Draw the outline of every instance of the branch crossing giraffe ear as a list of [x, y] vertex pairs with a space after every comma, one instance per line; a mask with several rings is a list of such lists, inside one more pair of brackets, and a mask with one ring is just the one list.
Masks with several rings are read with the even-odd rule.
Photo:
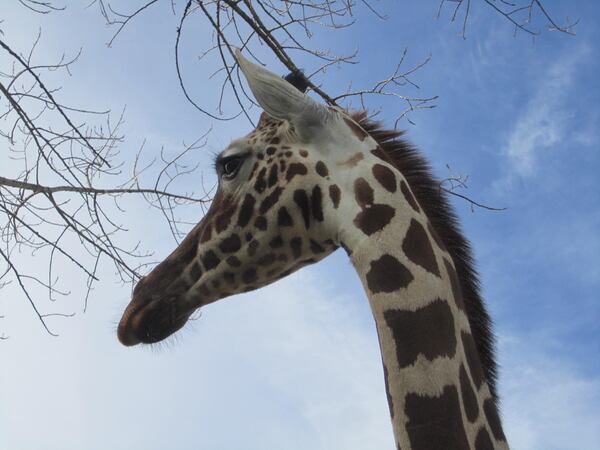
[[235, 56], [242, 72], [256, 100], [268, 115], [276, 119], [285, 120], [291, 124], [298, 135], [303, 141], [308, 141], [318, 133], [318, 129], [323, 127], [334, 114], [327, 107], [317, 102], [285, 80], [273, 73], [249, 61], [242, 55], [240, 50], [236, 49]]

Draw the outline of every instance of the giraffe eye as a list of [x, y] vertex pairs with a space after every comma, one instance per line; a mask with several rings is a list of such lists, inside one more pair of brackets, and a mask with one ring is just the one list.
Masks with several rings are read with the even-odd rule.
[[245, 155], [236, 155], [223, 159], [220, 164], [221, 166], [221, 173], [224, 178], [230, 179], [235, 177], [244, 160]]

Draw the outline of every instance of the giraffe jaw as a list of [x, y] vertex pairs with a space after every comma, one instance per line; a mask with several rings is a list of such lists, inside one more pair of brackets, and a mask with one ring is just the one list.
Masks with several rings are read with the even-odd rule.
[[183, 309], [178, 298], [172, 297], [167, 299], [161, 298], [152, 299], [146, 302], [138, 301], [134, 298], [125, 311], [119, 323], [117, 333], [119, 341], [126, 346], [133, 346], [141, 343], [146, 344], [151, 344], [156, 343], [165, 339], [183, 327], [186, 323], [196, 308]]

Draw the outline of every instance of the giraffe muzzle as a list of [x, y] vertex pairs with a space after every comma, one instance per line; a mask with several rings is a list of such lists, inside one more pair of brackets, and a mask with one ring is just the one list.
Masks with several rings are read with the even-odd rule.
[[156, 343], [165, 339], [180, 329], [184, 326], [195, 309], [184, 310], [179, 305], [181, 304], [176, 297], [171, 297], [166, 299], [153, 299], [147, 302], [136, 302], [135, 298], [130, 304], [123, 315], [118, 327], [117, 333], [119, 341], [126, 346], [133, 346], [141, 343], [146, 344]]

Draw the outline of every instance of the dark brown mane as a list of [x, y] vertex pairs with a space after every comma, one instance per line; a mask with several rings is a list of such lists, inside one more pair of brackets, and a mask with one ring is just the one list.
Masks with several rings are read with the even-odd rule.
[[453, 259], [461, 286], [466, 311], [470, 324], [472, 333], [480, 358], [483, 370], [493, 398], [496, 400], [496, 376], [497, 370], [494, 353], [494, 339], [491, 320], [486, 310], [480, 294], [480, 285], [478, 275], [474, 267], [474, 263], [469, 243], [462, 234], [456, 215], [448, 200], [446, 193], [440, 189], [439, 181], [433, 177], [429, 164], [415, 148], [400, 138], [404, 132], [382, 129], [380, 124], [369, 120], [366, 112], [359, 112], [352, 115], [353, 119], [372, 137], [376, 140], [382, 150], [381, 157], [391, 163], [403, 174], [422, 208]]

